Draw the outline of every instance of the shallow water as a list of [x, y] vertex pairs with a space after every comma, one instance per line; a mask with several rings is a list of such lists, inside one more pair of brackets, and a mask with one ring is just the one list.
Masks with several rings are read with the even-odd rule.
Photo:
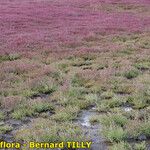
[[126, 112], [129, 112], [133, 110], [132, 107], [128, 106], [124, 107], [123, 106], [123, 110]]
[[78, 125], [79, 123], [83, 129], [83, 130], [86, 134], [87, 137], [91, 137], [89, 138], [91, 139], [93, 143], [91, 147], [91, 150], [106, 150], [108, 149], [106, 143], [105, 144], [105, 139], [102, 137], [100, 131], [101, 133], [100, 129], [101, 131], [101, 125], [97, 124], [94, 125], [90, 123], [90, 118], [95, 115], [97, 115], [97, 112], [93, 111], [95, 110], [94, 107], [90, 110], [85, 110], [81, 112], [81, 115], [80, 113], [77, 123], [78, 121]]
[[24, 121], [17, 120], [11, 119], [6, 120], [4, 123], [4, 124], [9, 126], [13, 128], [12, 130], [7, 132], [4, 134], [0, 134], [0, 139], [1, 141], [10, 142], [15, 142], [15, 139], [13, 133], [18, 129], [25, 124], [29, 123], [31, 120], [31, 118], [30, 117], [26, 117], [26, 119], [24, 119]]

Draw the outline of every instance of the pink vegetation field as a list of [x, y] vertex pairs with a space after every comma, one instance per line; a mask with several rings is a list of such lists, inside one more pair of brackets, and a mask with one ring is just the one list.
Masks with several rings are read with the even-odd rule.
[[[83, 39], [89, 36], [94, 35], [105, 35], [121, 33], [126, 33], [146, 31], [149, 29], [150, 20], [150, 16], [143, 11], [148, 10], [150, 4], [150, 0], [1, 0], [0, 3], [0, 54], [19, 52], [48, 50], [49, 51], [56, 51], [61, 49], [62, 44], [74, 43], [78, 43]], [[138, 6], [144, 8], [139, 11]]]

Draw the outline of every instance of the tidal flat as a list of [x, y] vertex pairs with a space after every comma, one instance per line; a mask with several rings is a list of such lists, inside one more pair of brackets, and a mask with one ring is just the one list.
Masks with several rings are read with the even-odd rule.
[[[91, 150], [150, 150], [150, 0], [144, 0], [78, 0], [0, 0], [0, 140], [13, 143], [29, 143], [30, 141], [42, 143], [55, 143], [72, 141], [73, 142], [92, 142]], [[24, 149], [28, 150], [28, 146]], [[82, 148], [74, 148], [79, 150]]]

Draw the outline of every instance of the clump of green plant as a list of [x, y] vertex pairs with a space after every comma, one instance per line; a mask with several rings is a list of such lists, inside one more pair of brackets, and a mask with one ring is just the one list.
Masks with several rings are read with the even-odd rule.
[[110, 126], [114, 125], [118, 126], [123, 127], [127, 124], [128, 120], [126, 117], [120, 114], [108, 114], [106, 115], [101, 117], [100, 122], [105, 126]]
[[48, 111], [52, 111], [50, 112], [54, 111], [54, 106], [52, 104], [45, 102], [41, 103], [35, 103], [32, 107], [34, 112], [38, 112], [39, 113]]
[[79, 67], [84, 66], [88, 66], [92, 65], [92, 62], [88, 61], [86, 61], [80, 60], [82, 61], [74, 62], [73, 61], [72, 66]]
[[[112, 65], [112, 67], [118, 69], [116, 68], [121, 68], [122, 65], [120, 63], [116, 62], [115, 61]], [[116, 73], [116, 77], [118, 74], [120, 77], [120, 73]]]
[[112, 38], [112, 41], [115, 42], [123, 42], [123, 43], [127, 41], [128, 39], [128, 37], [126, 36], [116, 36]]
[[0, 134], [5, 134], [7, 132], [12, 130], [13, 128], [11, 126], [7, 125], [0, 125]]
[[110, 111], [110, 109], [117, 107], [122, 106], [125, 102], [124, 98], [120, 98], [116, 96], [110, 99], [98, 100], [96, 101], [97, 111], [104, 112]]
[[140, 47], [145, 49], [149, 49], [150, 47], [150, 45], [148, 41], [146, 40], [147, 41], [143, 40], [141, 41], [140, 42]]
[[146, 137], [150, 137], [150, 121], [146, 121], [142, 123], [141, 124], [139, 128], [139, 131], [142, 136], [142, 134], [145, 135]]
[[0, 58], [0, 63], [4, 61], [13, 61], [20, 58], [20, 55], [18, 54], [9, 54], [7, 55], [1, 55]]
[[44, 74], [54, 80], [56, 83], [61, 84], [62, 84], [63, 80], [63, 72], [59, 71], [55, 71], [49, 70], [51, 71], [48, 71]]
[[80, 98], [78, 99], [82, 98], [86, 93], [87, 95], [87, 92], [85, 88], [83, 87], [69, 87], [71, 88], [64, 93], [65, 95], [66, 96], [70, 98], [74, 98], [72, 97], [76, 98]]
[[139, 135], [139, 132], [137, 128], [139, 127], [140, 123], [139, 121], [135, 120], [130, 120], [126, 125], [126, 127], [125, 128], [128, 135], [128, 136], [136, 139]]
[[97, 97], [96, 98], [94, 94], [87, 94], [86, 93], [85, 98], [79, 99], [76, 101], [78, 102], [77, 105], [80, 109], [87, 109], [89, 107], [94, 105]]
[[34, 82], [34, 83], [31, 84], [29, 88], [24, 90], [23, 95], [23, 96], [28, 97], [32, 97], [36, 96], [40, 94], [50, 94], [54, 92], [57, 88], [57, 85], [52, 81], [47, 80], [49, 79], [41, 79], [39, 82], [39, 80]]
[[100, 64], [97, 68], [97, 70], [102, 70], [106, 68], [108, 68], [108, 64]]
[[146, 99], [147, 99], [147, 103], [150, 103], [150, 84], [149, 86], [145, 86], [144, 91], [143, 93]]
[[86, 108], [92, 105], [96, 99], [97, 97], [93, 94], [88, 94], [86, 89], [83, 87], [70, 87], [70, 89], [65, 91], [66, 92], [60, 92], [60, 95], [58, 99], [59, 99], [59, 104], [62, 104], [60, 105], [65, 106], [70, 105], [74, 107], [74, 106], [78, 106], [81, 109]]
[[105, 91], [107, 92], [103, 92], [100, 97], [102, 98], [100, 99], [112, 99], [110, 98], [114, 97], [114, 93], [111, 91]]
[[132, 150], [132, 148], [128, 143], [123, 141], [124, 142], [121, 142], [113, 144], [114, 145], [110, 147], [110, 150]]
[[71, 123], [62, 123], [62, 125], [61, 123], [62, 127], [59, 134], [60, 136], [61, 141], [67, 142], [70, 141], [86, 141], [90, 139], [87, 135], [85, 138], [85, 136], [82, 129], [78, 125], [74, 125]]
[[122, 127], [115, 126], [111, 126], [109, 127], [103, 128], [102, 134], [103, 132], [103, 134], [107, 139], [108, 140], [111, 142], [118, 142], [122, 141], [126, 139], [127, 135], [126, 131], [124, 131]]
[[105, 112], [109, 111], [110, 108], [107, 102], [106, 101], [104, 102], [99, 102], [101, 103], [97, 102], [96, 105], [97, 109], [95, 109], [99, 112]]
[[5, 116], [3, 112], [0, 112], [0, 120], [2, 120], [6, 117]]
[[69, 69], [69, 65], [66, 63], [61, 63], [63, 64], [59, 64], [58, 67], [59, 69], [65, 73], [68, 73]]
[[100, 121], [103, 126], [103, 128], [102, 132], [105, 138], [106, 138], [111, 142], [118, 142], [122, 141], [126, 139], [128, 135], [127, 136], [127, 132], [128, 131], [124, 130], [126, 123], [127, 125], [128, 119], [126, 117], [120, 114], [108, 114], [104, 116], [102, 116], [100, 117]]
[[134, 54], [132, 53], [136, 50], [132, 47], [130, 46], [132, 45], [128, 44], [126, 46], [126, 48], [125, 48], [120, 51], [119, 52], [123, 54], [129, 55]]
[[135, 70], [130, 70], [124, 73], [124, 75], [127, 79], [131, 79], [135, 78], [139, 75], [139, 71], [134, 69]]
[[30, 89], [25, 89], [22, 93], [23, 96], [26, 97], [33, 97], [37, 95], [38, 93], [34, 91], [33, 91]]
[[88, 93], [90, 94], [85, 94], [85, 99], [90, 101], [94, 103], [95, 102], [99, 99], [98, 98], [97, 94], [93, 93]]
[[86, 55], [84, 56], [78, 57], [74, 57], [71, 59], [72, 61], [71, 65], [75, 67], [88, 66], [92, 65], [91, 59], [92, 61], [95, 57], [91, 55]]
[[71, 121], [75, 119], [76, 119], [77, 116], [80, 110], [79, 107], [75, 106], [74, 107], [70, 106], [65, 107], [67, 108], [63, 108], [59, 110], [56, 114], [52, 116], [52, 119], [56, 121], [57, 122], [62, 122]]
[[130, 94], [135, 91], [135, 89], [132, 85], [128, 84], [124, 84], [126, 83], [122, 84], [124, 83], [120, 84], [114, 85], [113, 90], [115, 93], [120, 94]]
[[20, 107], [22, 108], [15, 109], [12, 114], [12, 118], [19, 120], [21, 120], [25, 118], [26, 117], [32, 116], [34, 113], [34, 111], [28, 107]]
[[150, 62], [148, 61], [141, 61], [143, 62], [136, 63], [135, 66], [137, 69], [142, 70], [149, 70], [150, 68]]
[[144, 141], [145, 142], [138, 143], [134, 145], [134, 149], [137, 150], [146, 150], [146, 142]]
[[124, 104], [124, 99], [122, 99], [118, 97], [115, 97], [111, 99], [108, 101], [108, 104], [109, 108], [119, 107], [120, 106]]
[[20, 102], [21, 103], [16, 106], [18, 107], [15, 107], [11, 115], [12, 117], [12, 118], [20, 120], [22, 120], [26, 117], [29, 117], [34, 116], [40, 113], [49, 111], [53, 113], [54, 111], [54, 106], [52, 104], [45, 101], [44, 100], [42, 101], [33, 102], [33, 99], [32, 102], [30, 98], [29, 100], [25, 100]]
[[137, 109], [141, 109], [146, 107], [147, 106], [148, 106], [147, 100], [145, 96], [144, 96], [142, 92], [140, 93], [135, 93], [127, 98], [127, 102], [132, 105], [133, 105], [133, 108]]
[[123, 127], [125, 126], [128, 121], [128, 119], [124, 116], [120, 114], [115, 114], [117, 115], [113, 115], [112, 118], [113, 122], [117, 125]]
[[95, 56], [91, 54], [87, 55], [87, 54], [83, 56], [82, 57], [84, 61], [90, 61], [95, 59]]
[[[84, 135], [80, 127], [71, 123], [67, 122], [60, 123], [60, 122], [58, 123], [53, 120], [41, 118], [36, 118], [38, 119], [34, 119], [29, 125], [30, 126], [25, 126], [21, 128], [21, 129], [17, 131], [15, 135], [17, 140], [31, 141], [32, 140], [40, 142], [55, 142], [78, 141], [83, 141], [87, 140]], [[32, 128], [29, 127], [31, 126]]]
[[126, 130], [129, 136], [135, 138], [136, 140], [139, 136], [144, 135], [146, 137], [150, 137], [150, 121], [146, 120], [140, 121], [141, 120], [136, 121], [138, 120], [130, 120], [126, 125]]
[[88, 81], [81, 76], [82, 75], [77, 74], [76, 73], [72, 79], [72, 83], [71, 81], [72, 85], [72, 86], [79, 87], [80, 87], [84, 86], [87, 82]]
[[31, 90], [36, 92], [39, 93], [48, 94], [54, 92], [56, 90], [56, 86], [52, 83], [51, 84], [53, 85], [49, 85], [49, 82], [48, 84], [45, 80], [45, 82], [41, 82], [37, 83], [34, 87], [33, 86]]

